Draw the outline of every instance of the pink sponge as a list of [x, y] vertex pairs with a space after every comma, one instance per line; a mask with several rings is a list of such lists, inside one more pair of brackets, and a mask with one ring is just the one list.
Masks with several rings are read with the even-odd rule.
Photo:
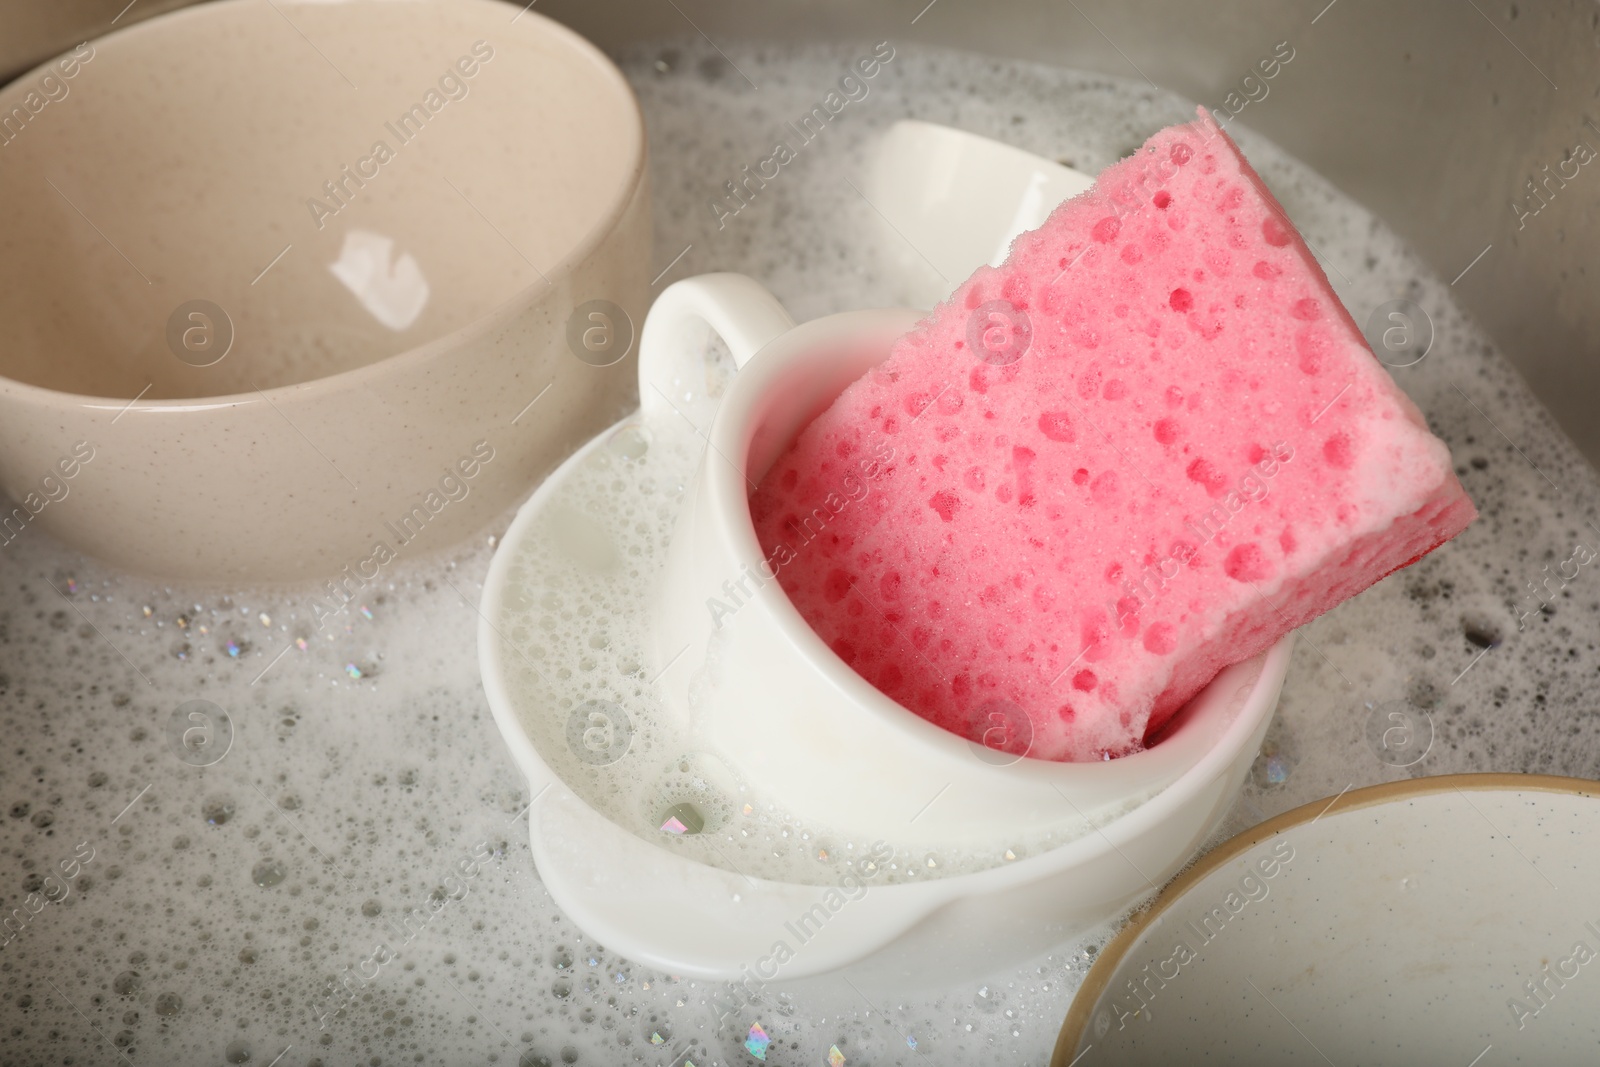
[[977, 741], [1005, 721], [1007, 746], [1040, 758], [1083, 761], [1136, 752], [1212, 677], [1459, 533], [1477, 513], [1453, 474], [1448, 452], [1376, 360], [1304, 243], [1235, 145], [1202, 111], [1200, 121], [1164, 130], [1016, 243], [1000, 269], [982, 268], [804, 431], [750, 499], [757, 533], [796, 608], [845, 662], [911, 711]]

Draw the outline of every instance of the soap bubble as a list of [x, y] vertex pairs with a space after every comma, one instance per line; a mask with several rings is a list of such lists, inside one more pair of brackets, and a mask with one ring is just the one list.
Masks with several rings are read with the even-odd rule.
[[701, 833], [704, 829], [706, 820], [695, 806], [687, 802], [681, 802], [671, 806], [661, 813], [658, 819], [659, 828], [664, 832], [676, 835], [692, 835]]
[[251, 879], [255, 885], [262, 888], [269, 888], [277, 885], [283, 881], [287, 874], [285, 866], [280, 862], [268, 859], [258, 863], [252, 868]]
[[1378, 359], [1390, 368], [1405, 368], [1420, 362], [1429, 353], [1434, 337], [1433, 323], [1426, 310], [1414, 301], [1405, 298], [1386, 302], [1373, 309], [1366, 321], [1364, 335]]
[[1430, 750], [1434, 735], [1432, 720], [1426, 712], [1405, 700], [1395, 700], [1376, 705], [1371, 708], [1367, 717], [1364, 733], [1369, 746], [1380, 761], [1392, 767], [1409, 767], [1421, 761]]
[[671, 1040], [674, 1032], [670, 1020], [663, 1013], [651, 1012], [642, 1020], [641, 1031], [646, 1041], [653, 1047], [659, 1047], [668, 1044]]
[[[1250, 776], [1257, 789], [1264, 791], [1284, 786], [1301, 762], [1300, 746], [1295, 735], [1276, 722], [1264, 740], [1251, 767]], [[1265, 817], [1257, 813], [1258, 820]]]
[[202, 807], [202, 816], [210, 826], [221, 826], [230, 820], [235, 813], [235, 804], [231, 797], [219, 797], [207, 798]]
[[983, 984], [976, 992], [973, 999], [973, 1003], [978, 1010], [986, 1014], [993, 1014], [999, 1009], [1000, 1003], [1004, 998], [1003, 993], [997, 988], [989, 984]]
[[630, 460], [639, 460], [647, 454], [652, 438], [647, 427], [641, 424], [629, 423], [616, 430], [608, 440], [607, 447], [615, 454]]

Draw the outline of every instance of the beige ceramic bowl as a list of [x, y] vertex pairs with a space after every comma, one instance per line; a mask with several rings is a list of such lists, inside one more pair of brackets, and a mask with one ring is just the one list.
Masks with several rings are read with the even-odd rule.
[[222, 0], [142, 23], [88, 44], [0, 90], [0, 323], [0, 487], [18, 506], [0, 514], [0, 546], [45, 530], [122, 568], [211, 580], [325, 578], [346, 586], [372, 580], [392, 558], [438, 547], [483, 525], [575, 446], [632, 406], [634, 329], [647, 302], [649, 251], [648, 183], [642, 123], [634, 97], [616, 67], [582, 38], [531, 11], [487, 0], [316, 3]]

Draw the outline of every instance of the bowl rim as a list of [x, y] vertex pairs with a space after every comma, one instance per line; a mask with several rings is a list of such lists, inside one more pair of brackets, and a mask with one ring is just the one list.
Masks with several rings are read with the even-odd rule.
[[[278, 400], [311, 390], [352, 390], [376, 383], [385, 375], [422, 365], [457, 349], [463, 340], [490, 332], [560, 289], [559, 283], [610, 238], [633, 203], [648, 186], [648, 140], [639, 100], [619, 68], [599, 47], [563, 23], [531, 9], [523, 11], [534, 30], [512, 29], [511, 34], [545, 34], [588, 60], [598, 80], [618, 92], [622, 113], [631, 130], [632, 151], [617, 195], [583, 237], [537, 279], [508, 296], [483, 313], [445, 333], [360, 366], [322, 376], [246, 392], [148, 400], [72, 392], [36, 385], [9, 375], [0, 367], [0, 399], [46, 408], [123, 411], [136, 405], [143, 412], [201, 411]], [[255, 0], [214, 0], [168, 11], [89, 40], [97, 49], [107, 44], [120, 48], [147, 44], [145, 37], [159, 38], [179, 22], [228, 17], [240, 9], [257, 7]], [[343, 6], [389, 10], [402, 6], [430, 13], [476, 9], [484, 17], [501, 14], [508, 5], [500, 0], [453, 0], [447, 5], [426, 3], [397, 5], [385, 0], [342, 0]], [[0, 112], [11, 97], [23, 95], [66, 51], [20, 73], [0, 89]], [[319, 6], [320, 0], [282, 0], [294, 6]]]
[[1198, 883], [1230, 861], [1288, 829], [1315, 822], [1327, 813], [1357, 810], [1421, 796], [1469, 790], [1562, 793], [1600, 799], [1600, 781], [1564, 776], [1510, 772], [1466, 772], [1415, 778], [1352, 789], [1293, 808], [1245, 830], [1207, 852], [1166, 884], [1153, 900], [1133, 914], [1099, 954], [1074, 997], [1059, 1032], [1049, 1067], [1070, 1067], [1096, 1007], [1121, 962], [1145, 932]]

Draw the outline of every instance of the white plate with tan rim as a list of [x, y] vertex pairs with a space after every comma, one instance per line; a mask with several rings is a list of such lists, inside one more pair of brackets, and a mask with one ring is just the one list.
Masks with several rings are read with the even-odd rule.
[[1285, 1064], [1571, 1064], [1596, 1062], [1600, 1037], [1600, 879], [1600, 781], [1516, 774], [1466, 774], [1423, 778], [1355, 790], [1281, 814], [1215, 849], [1174, 882], [1112, 941], [1091, 970], [1066, 1019], [1052, 1062], [1056, 1067], [1197, 1062]]

